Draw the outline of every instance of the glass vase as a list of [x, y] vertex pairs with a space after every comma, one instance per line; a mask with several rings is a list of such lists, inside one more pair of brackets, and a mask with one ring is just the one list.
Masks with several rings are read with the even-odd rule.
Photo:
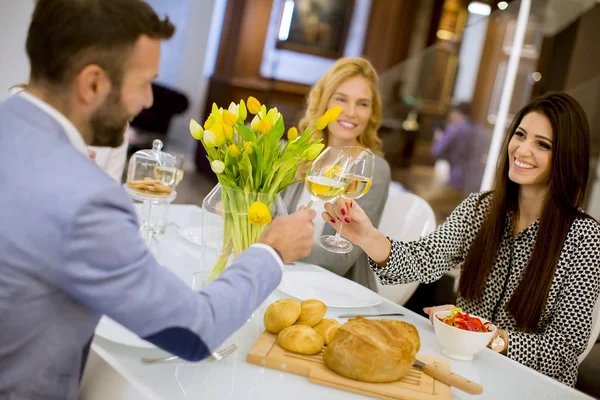
[[239, 254], [257, 241], [267, 225], [252, 224], [248, 218], [248, 208], [255, 202], [262, 202], [268, 207], [273, 220], [278, 216], [287, 215], [287, 210], [279, 194], [274, 195], [252, 192], [248, 190], [225, 187], [218, 183], [204, 199], [202, 204], [203, 214], [203, 219], [201, 232], [202, 236], [202, 250], [203, 270], [211, 272], [211, 279], [215, 278], [237, 258]]

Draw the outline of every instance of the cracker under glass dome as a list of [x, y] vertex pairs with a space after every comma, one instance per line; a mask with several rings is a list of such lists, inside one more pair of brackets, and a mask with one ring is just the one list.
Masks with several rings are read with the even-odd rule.
[[127, 178], [124, 188], [132, 199], [143, 203], [141, 215], [140, 229], [146, 238], [150, 240], [151, 234], [161, 234], [165, 232], [167, 222], [168, 206], [175, 199], [177, 194], [175, 188], [183, 176], [182, 160], [162, 150], [164, 144], [158, 139], [153, 141], [153, 148], [138, 151], [131, 156], [128, 167]]

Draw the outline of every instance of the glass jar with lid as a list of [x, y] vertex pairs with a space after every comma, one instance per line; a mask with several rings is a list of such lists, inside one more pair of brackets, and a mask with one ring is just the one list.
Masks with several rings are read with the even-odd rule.
[[181, 159], [161, 150], [164, 144], [158, 139], [153, 141], [153, 149], [139, 150], [131, 156], [128, 167], [127, 178], [124, 188], [132, 199], [139, 201], [143, 203], [140, 214], [140, 228], [149, 245], [153, 234], [162, 234], [166, 231], [169, 204], [176, 198], [175, 188], [183, 175]]
[[141, 150], [132, 155], [129, 162], [126, 185], [126, 189], [132, 198], [139, 201], [144, 201], [150, 199], [167, 199], [175, 196], [175, 187], [178, 182], [178, 177], [181, 167], [178, 163], [178, 159], [167, 152], [162, 151], [163, 143], [158, 139], [153, 141], [153, 149]]

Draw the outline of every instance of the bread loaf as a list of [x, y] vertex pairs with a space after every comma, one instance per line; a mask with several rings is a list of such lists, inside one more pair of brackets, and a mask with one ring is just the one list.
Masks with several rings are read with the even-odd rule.
[[398, 380], [407, 374], [413, 364], [416, 355], [421, 346], [418, 332], [413, 325], [400, 321], [383, 319], [379, 320], [369, 320], [362, 317], [358, 317], [350, 320], [339, 328], [333, 339], [328, 345], [324, 354], [325, 365], [334, 371], [347, 378], [368, 382], [390, 382]]

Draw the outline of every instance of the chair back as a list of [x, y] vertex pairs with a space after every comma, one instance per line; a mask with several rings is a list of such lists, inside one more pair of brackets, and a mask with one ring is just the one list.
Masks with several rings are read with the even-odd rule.
[[578, 363], [581, 364], [589, 353], [596, 342], [599, 338], [600, 334], [600, 295], [596, 302], [595, 306], [593, 310], [593, 320], [592, 324], [591, 333], [586, 350], [579, 356]]
[[[378, 228], [384, 234], [393, 239], [401, 241], [411, 241], [416, 240], [420, 237], [428, 234], [434, 230], [436, 226], [435, 214], [430, 206], [425, 200], [418, 196], [409, 192], [405, 192], [389, 196], [383, 211], [382, 218]], [[391, 285], [382, 285], [377, 279], [377, 293], [393, 302], [401, 305], [405, 304], [419, 285], [418, 281], [407, 284]]]

